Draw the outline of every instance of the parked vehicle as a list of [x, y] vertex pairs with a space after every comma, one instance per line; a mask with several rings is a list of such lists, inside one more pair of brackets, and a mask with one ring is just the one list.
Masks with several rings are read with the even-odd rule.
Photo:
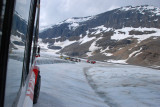
[[70, 57], [66, 57], [67, 60], [70, 60]]
[[79, 62], [82, 60], [75, 58], [73, 58], [71, 56], [70, 61]]
[[[0, 107], [32, 107], [33, 103], [37, 103], [39, 95], [41, 81], [40, 70], [36, 63], [37, 58], [40, 57], [40, 47], [38, 47], [39, 22], [40, 4], [40, 0], [24, 0], [26, 1], [18, 0], [1, 0], [0, 7]], [[13, 37], [20, 38], [17, 42], [15, 38], [13, 42]], [[14, 43], [18, 43], [22, 45], [22, 46], [17, 45]]]
[[90, 63], [95, 64], [97, 62], [95, 61], [90, 61]]
[[63, 56], [61, 54], [60, 58], [63, 59]]
[[70, 58], [70, 61], [74, 61], [74, 58]]
[[87, 63], [95, 64], [97, 62], [92, 60], [87, 60]]

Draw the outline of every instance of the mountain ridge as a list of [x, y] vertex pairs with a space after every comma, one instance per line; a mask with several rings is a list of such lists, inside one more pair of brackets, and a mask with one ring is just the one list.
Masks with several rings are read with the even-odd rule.
[[[151, 12], [153, 13], [151, 14], [155, 16], [152, 16], [152, 22], [148, 23], [144, 23], [150, 19], [149, 14], [150, 16], [150, 11], [155, 10], [160, 10], [159, 8], [154, 8], [151, 6], [147, 6], [147, 7], [143, 6], [137, 6], [137, 9], [135, 9], [131, 6], [126, 6], [128, 7], [123, 7], [109, 11], [97, 15], [91, 16], [87, 16], [90, 17], [94, 17], [90, 19], [95, 19], [93, 20], [89, 20], [83, 21], [76, 23], [74, 21], [70, 22], [67, 20], [74, 20], [74, 18], [70, 18], [65, 20], [60, 23], [53, 26], [49, 29], [42, 33], [40, 33], [40, 37], [43, 38], [43, 34], [44, 35], [50, 38], [51, 36], [47, 36], [47, 31], [49, 35], [51, 34], [55, 34], [53, 36], [57, 37], [60, 36], [64, 36], [64, 33], [65, 35], [67, 31], [67, 36], [71, 36], [76, 35], [75, 32], [74, 32], [76, 29], [76, 33], [78, 30], [82, 30], [85, 31], [90, 28], [91, 28], [104, 24], [106, 28], [107, 27], [112, 27], [116, 29], [118, 28], [127, 27], [131, 27], [129, 26], [136, 27], [140, 27], [138, 26], [145, 27], [153, 27], [160, 28], [160, 25], [155, 23], [158, 17], [160, 13], [155, 13]], [[76, 24], [80, 26], [80, 29], [78, 26], [74, 31], [73, 31], [69, 29], [69, 25], [70, 26], [74, 24]], [[148, 17], [143, 17], [147, 15], [143, 15], [142, 11], [146, 12]], [[141, 9], [140, 12], [136, 13], [136, 10], [140, 8]], [[59, 30], [59, 27], [61, 24], [61, 31], [57, 30], [57, 26]], [[120, 10], [121, 14], [116, 15]], [[83, 23], [87, 24], [87, 26], [86, 27]], [[128, 10], [126, 11], [124, 10], [128, 8]], [[127, 22], [127, 18], [131, 20], [129, 20]], [[146, 19], [142, 21], [140, 19]], [[57, 31], [53, 31], [53, 27], [55, 30]], [[144, 9], [148, 7], [149, 8], [149, 9]], [[82, 19], [86, 17], [81, 17]], [[80, 31], [79, 33], [77, 35], [80, 35]], [[135, 25], [134, 22], [137, 22]], [[142, 9], [139, 7], [143, 7]], [[97, 19], [97, 17], [101, 17], [99, 18]], [[139, 18], [137, 21], [137, 17]], [[52, 28], [52, 32], [50, 31]], [[151, 7], [152, 10], [150, 10]], [[131, 12], [135, 11], [134, 12], [134, 13]], [[114, 20], [111, 19], [115, 18], [114, 19]], [[116, 24], [119, 23], [118, 25]], [[96, 18], [97, 20], [95, 20]], [[155, 22], [153, 22], [154, 20]], [[139, 25], [138, 23], [139, 21]], [[68, 26], [68, 30], [67, 28]], [[133, 16], [135, 17], [132, 17]], [[154, 25], [156, 26], [153, 26]]]

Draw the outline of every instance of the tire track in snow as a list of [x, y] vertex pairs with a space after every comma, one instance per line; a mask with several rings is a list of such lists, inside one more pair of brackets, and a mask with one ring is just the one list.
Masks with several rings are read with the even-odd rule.
[[84, 68], [83, 72], [84, 70], [84, 75], [85, 75], [89, 85], [90, 85], [97, 95], [103, 99], [105, 103], [106, 104], [111, 107], [120, 107], [122, 106], [118, 105], [114, 102], [113, 101], [112, 99], [106, 96], [104, 92], [99, 92], [97, 89], [98, 87], [94, 82], [92, 78], [93, 77], [87, 74], [88, 70], [92, 67], [88, 67]]

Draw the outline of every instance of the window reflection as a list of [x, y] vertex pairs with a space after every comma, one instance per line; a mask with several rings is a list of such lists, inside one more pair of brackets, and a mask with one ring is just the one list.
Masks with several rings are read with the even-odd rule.
[[9, 57], [8, 62], [7, 75], [6, 82], [5, 99], [5, 107], [9, 107], [13, 106], [16, 102], [16, 98], [18, 98], [18, 94], [21, 84], [22, 73], [23, 61], [24, 56], [25, 44], [27, 30], [28, 16], [29, 18], [30, 1], [28, 0], [17, 0], [16, 3], [15, 9], [13, 17], [12, 26], [10, 42], [9, 49]]
[[[35, 18], [34, 28], [33, 32], [33, 36], [31, 48], [31, 52], [30, 63], [30, 69], [32, 65], [35, 57], [36, 55], [36, 51], [35, 53], [37, 44], [36, 36], [37, 30], [38, 25], [37, 27], [37, 22], [38, 20], [37, 19], [38, 11], [36, 11]], [[37, 8], [36, 10], [38, 10]], [[37, 4], [38, 6], [38, 3]]]
[[4, 16], [5, 8], [6, 1], [4, 0], [2, 0], [1, 3], [2, 3], [2, 7], [0, 7], [0, 46], [1, 48], [1, 44], [2, 32], [2, 28]]
[[29, 12], [28, 10], [30, 9], [30, 0], [17, 0], [16, 3], [16, 5], [15, 10], [22, 16], [24, 16], [22, 17], [26, 20], [28, 20]]

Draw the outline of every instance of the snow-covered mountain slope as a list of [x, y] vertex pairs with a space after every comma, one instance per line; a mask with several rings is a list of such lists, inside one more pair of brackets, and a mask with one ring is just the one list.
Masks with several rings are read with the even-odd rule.
[[12, 24], [11, 38], [10, 41], [10, 50], [9, 48], [10, 53], [13, 49], [20, 49], [18, 50], [24, 49], [25, 42], [24, 42], [26, 38], [25, 35], [27, 32], [27, 21], [19, 14], [17, 13], [19, 12], [14, 12], [13, 16], [13, 20], [14, 20]]
[[138, 65], [153, 65], [151, 64], [159, 65], [160, 55], [159, 56], [160, 50], [159, 46], [160, 34], [160, 9], [153, 6], [144, 5], [142, 6], [138, 6], [134, 7], [130, 6], [123, 7], [109, 11], [97, 15], [86, 17], [82, 17], [70, 18], [57, 24], [52, 26], [39, 34], [41, 39], [41, 43], [48, 49], [52, 49], [71, 56], [86, 57], [92, 59], [104, 61], [112, 61], [116, 62], [116, 60], [122, 60], [126, 63], [138, 64], [135, 62], [139, 61]]
[[85, 30], [86, 32], [88, 29], [103, 25], [108, 28], [114, 28], [114, 29], [126, 27], [151, 27], [158, 28], [160, 27], [159, 22], [160, 13], [160, 9], [156, 7], [150, 6], [144, 5], [146, 6], [139, 6], [135, 7], [129, 6], [116, 9], [102, 13], [97, 15], [86, 17], [82, 17], [70, 18], [57, 24], [52, 26], [47, 30], [44, 30], [46, 31], [40, 33], [40, 37], [43, 38], [51, 38], [61, 36], [69, 37], [70, 36], [78, 36], [81, 34], [85, 34]]

